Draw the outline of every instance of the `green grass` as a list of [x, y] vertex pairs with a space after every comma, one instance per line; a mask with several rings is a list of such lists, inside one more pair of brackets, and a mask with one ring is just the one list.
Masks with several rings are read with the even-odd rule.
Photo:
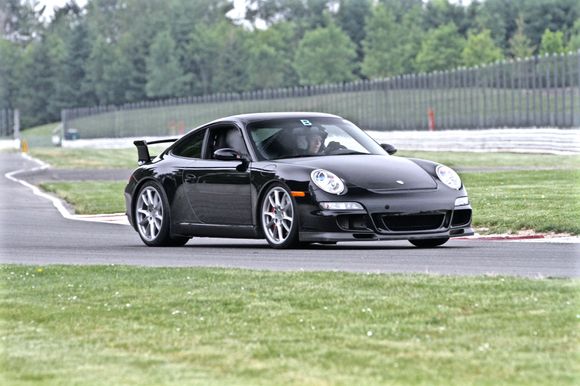
[[[555, 170], [553, 171], [520, 171], [489, 173], [463, 173], [462, 177], [467, 188], [474, 211], [474, 226], [478, 228], [489, 228], [483, 233], [514, 232], [524, 229], [530, 229], [540, 232], [565, 232], [580, 235], [580, 205], [578, 199], [580, 195], [580, 170]], [[125, 211], [123, 193], [126, 182], [65, 182], [45, 183], [40, 186], [44, 189], [53, 192], [73, 205], [79, 214], [121, 213]]]
[[400, 151], [395, 155], [411, 158], [418, 158], [430, 160], [441, 163], [454, 168], [492, 168], [496, 167], [549, 168], [574, 169], [580, 169], [580, 155], [562, 155], [540, 154], [508, 153], [484, 153], [462, 152], [410, 151]]
[[[110, 149], [85, 149], [63, 148], [51, 147], [53, 148], [39, 147], [29, 149], [29, 154], [34, 157], [40, 159], [56, 168], [75, 169], [113, 169], [117, 168], [134, 169], [137, 167], [137, 152], [136, 148]], [[150, 152], [152, 156], [159, 154], [168, 146], [161, 145], [150, 146]]]
[[463, 173], [462, 178], [467, 188], [474, 211], [474, 226], [490, 228], [490, 232], [516, 231], [522, 229], [531, 229], [541, 232], [567, 232], [580, 235], [580, 200], [580, 170], [558, 170], [556, 171], [526, 171], [491, 173]]
[[121, 213], [125, 213], [124, 194], [124, 189], [127, 183], [124, 181], [73, 181], [67, 182], [41, 183], [40, 187], [46, 191], [54, 193], [61, 198], [65, 200], [74, 207], [77, 214], [94, 214]]
[[578, 313], [579, 306], [579, 281], [490, 277], [448, 277], [417, 275], [373, 275], [338, 273], [278, 273], [241, 270], [58, 266], [0, 266], [2, 358], [0, 364], [0, 383], [8, 385], [29, 384], [164, 384], [235, 385], [470, 384], [577, 385], [580, 377]]

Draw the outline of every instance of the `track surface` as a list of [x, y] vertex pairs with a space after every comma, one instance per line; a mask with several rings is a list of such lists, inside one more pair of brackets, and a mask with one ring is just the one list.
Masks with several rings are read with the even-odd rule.
[[150, 266], [193, 266], [283, 270], [374, 272], [411, 272], [467, 275], [484, 274], [513, 275], [535, 277], [580, 277], [580, 263], [578, 244], [552, 244], [519, 242], [463, 240], [451, 241], [442, 247], [428, 250], [417, 249], [406, 242], [369, 242], [343, 243], [336, 246], [314, 246], [308, 249], [281, 251], [270, 249], [264, 240], [208, 239], [192, 239], [184, 248], [149, 248], [143, 245], [135, 231], [127, 226], [65, 220], [48, 201], [34, 195], [29, 189], [4, 177], [5, 172], [36, 166], [18, 155], [2, 153], [0, 159], [0, 262], [37, 265], [56, 264], [120, 264]]

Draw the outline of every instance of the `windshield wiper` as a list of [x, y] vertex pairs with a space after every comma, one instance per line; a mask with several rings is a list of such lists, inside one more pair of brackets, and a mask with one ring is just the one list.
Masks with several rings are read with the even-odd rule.
[[337, 151], [339, 152], [333, 152], [327, 155], [367, 155], [371, 153], [367, 153], [355, 151], [347, 151], [343, 152]]

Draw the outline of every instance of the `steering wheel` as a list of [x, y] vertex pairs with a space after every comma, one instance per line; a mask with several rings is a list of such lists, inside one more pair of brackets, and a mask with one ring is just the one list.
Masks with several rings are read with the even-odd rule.
[[326, 147], [324, 150], [324, 154], [331, 154], [339, 150], [347, 149], [346, 147], [338, 142], [334, 141], [331, 141]]

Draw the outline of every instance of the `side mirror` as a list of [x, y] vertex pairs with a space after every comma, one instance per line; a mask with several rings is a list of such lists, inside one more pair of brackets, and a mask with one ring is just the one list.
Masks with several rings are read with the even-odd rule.
[[389, 144], [383, 144], [379, 145], [389, 154], [392, 155], [396, 153], [397, 151], [397, 150], [393, 145]]
[[217, 160], [228, 161], [234, 161], [238, 160], [241, 161], [242, 157], [240, 153], [233, 149], [229, 148], [223, 148], [215, 151], [213, 155], [213, 158]]

